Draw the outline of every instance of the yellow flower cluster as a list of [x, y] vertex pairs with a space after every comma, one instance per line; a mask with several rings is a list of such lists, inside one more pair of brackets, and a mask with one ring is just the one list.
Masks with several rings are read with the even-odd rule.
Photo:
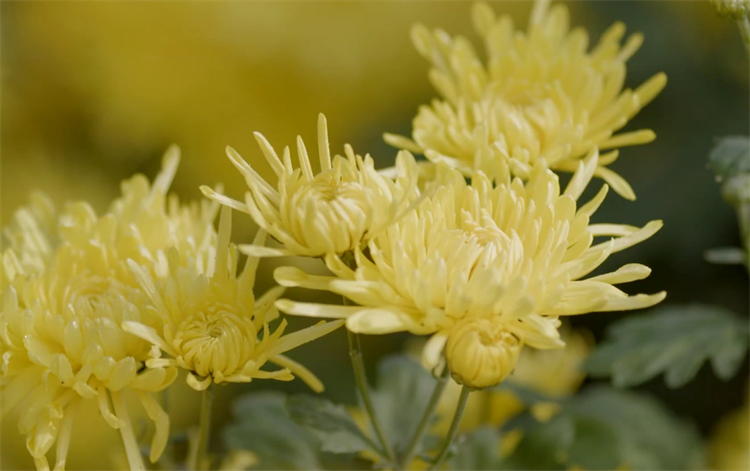
[[[600, 311], [617, 311], [647, 307], [661, 301], [666, 294], [628, 296], [614, 285], [648, 277], [650, 270], [641, 264], [626, 265], [615, 272], [583, 279], [613, 254], [651, 237], [661, 226], [661, 221], [652, 221], [642, 228], [615, 224], [592, 224], [588, 222], [607, 194], [606, 184], [593, 200], [578, 208], [577, 201], [596, 169], [598, 154], [594, 152], [584, 162], [561, 194], [557, 176], [539, 162], [526, 184], [505, 171], [506, 179], [494, 185], [483, 173], [477, 173], [469, 184], [455, 171], [449, 171], [448, 181], [431, 196], [426, 196], [417, 208], [354, 253], [356, 269], [349, 268], [338, 255], [327, 255], [326, 262], [334, 276], [313, 276], [293, 267], [279, 267], [274, 275], [281, 285], [328, 290], [350, 298], [358, 306], [326, 306], [281, 300], [276, 303], [282, 311], [298, 315], [347, 318], [347, 328], [356, 332], [380, 334], [403, 331], [433, 335], [424, 352], [424, 363], [431, 368], [438, 366], [444, 349], [451, 372], [465, 384], [479, 388], [499, 383], [512, 370], [522, 344], [544, 349], [561, 347], [558, 317]], [[594, 244], [594, 237], [609, 236], [608, 241]]]
[[[234, 277], [238, 251], [229, 244], [230, 210], [223, 211], [219, 236], [212, 225], [220, 205], [209, 201], [187, 205], [167, 193], [179, 163], [179, 150], [172, 146], [164, 156], [162, 169], [152, 186], [144, 175], [137, 175], [122, 183], [122, 194], [102, 217], [86, 202], [69, 203], [58, 215], [50, 199], [35, 193], [29, 206], [19, 210], [3, 233], [2, 270], [2, 308], [0, 312], [0, 388], [2, 417], [14, 409], [20, 411], [19, 431], [27, 436], [27, 447], [39, 470], [49, 469], [46, 453], [57, 443], [55, 469], [64, 470], [77, 404], [82, 400], [95, 400], [106, 422], [121, 433], [131, 469], [145, 469], [124, 398], [130, 394], [137, 397], [157, 427], [150, 449], [150, 461], [156, 461], [167, 444], [170, 418], [151, 394], [170, 386], [177, 374], [177, 366], [189, 370], [188, 382], [198, 390], [214, 381], [249, 381], [253, 378], [291, 379], [296, 372], [316, 390], [323, 388], [311, 372], [281, 354], [334, 329], [341, 323], [329, 323], [283, 336], [285, 322], [270, 335], [269, 324], [279, 316], [272, 303], [282, 290], [274, 289], [255, 303], [253, 289], [257, 259], [249, 258], [241, 277]], [[284, 367], [273, 374], [260, 370], [267, 360]], [[160, 359], [160, 349], [172, 355], [172, 359]], [[255, 341], [262, 330], [264, 339]]]
[[[640, 226], [590, 222], [611, 187], [627, 198], [635, 197], [627, 182], [606, 167], [617, 157], [616, 150], [600, 157], [599, 150], [647, 142], [655, 137], [650, 130], [613, 135], [663, 88], [666, 79], [660, 73], [634, 91], [622, 90], [626, 61], [643, 41], [637, 34], [620, 47], [624, 27], [615, 24], [590, 53], [584, 30], [568, 30], [567, 10], [538, 1], [527, 34], [515, 32], [509, 17], [497, 19], [486, 4], [475, 7], [474, 22], [488, 49], [488, 65], [483, 65], [466, 40], [417, 26], [413, 34], [418, 50], [433, 63], [432, 80], [445, 99], [422, 108], [414, 122], [414, 141], [389, 135], [385, 139], [401, 148], [394, 169], [377, 172], [373, 157], [357, 155], [347, 144], [342, 155], [331, 156], [325, 116], [318, 116], [318, 169], [316, 173], [301, 137], [296, 139], [297, 167], [287, 146], [280, 156], [261, 134], [254, 135], [278, 181], [272, 186], [231, 147], [226, 152], [249, 186], [241, 202], [222, 195], [222, 189], [200, 188], [209, 199], [186, 206], [168, 192], [179, 162], [179, 150], [169, 149], [153, 185], [142, 175], [123, 182], [121, 195], [101, 217], [86, 202], [70, 203], [58, 214], [50, 200], [37, 194], [3, 232], [0, 327], [0, 413], [20, 410], [19, 428], [38, 469], [49, 469], [46, 455], [56, 441], [56, 470], [64, 468], [77, 403], [95, 399], [106, 422], [121, 432], [130, 469], [145, 469], [123, 395], [135, 394], [156, 426], [149, 459], [157, 461], [168, 440], [169, 417], [151, 394], [171, 385], [180, 367], [187, 371], [187, 383], [197, 391], [216, 383], [248, 382], [258, 378], [290, 380], [297, 375], [316, 391], [324, 389], [317, 377], [284, 353], [345, 325], [353, 333], [382, 334], [401, 332], [430, 336], [421, 354], [425, 366], [435, 372], [447, 370], [465, 388], [484, 389], [501, 383], [530, 356], [523, 347], [544, 350], [563, 348], [560, 317], [649, 307], [663, 300], [666, 293], [629, 295], [616, 286], [648, 277], [650, 268], [630, 263], [613, 272], [590, 276], [609, 256], [648, 239], [663, 226], [660, 220]], [[292, 266], [279, 267], [273, 275], [280, 285], [256, 299], [253, 291], [259, 258], [290, 255], [321, 258], [332, 274], [315, 276]], [[279, 300], [286, 286], [334, 292], [353, 302], [344, 306]], [[231, 244], [231, 209], [249, 214], [260, 228], [252, 244]], [[286, 335], [278, 310], [294, 315], [338, 319]], [[578, 201], [595, 175], [607, 181], [590, 201]], [[425, 169], [408, 151], [423, 152], [432, 163]], [[555, 170], [574, 173], [563, 190]], [[265, 247], [267, 234], [283, 247]], [[581, 381], [568, 372], [562, 383]], [[222, 204], [218, 232], [212, 225]], [[274, 371], [262, 369], [270, 362], [281, 368]], [[240, 252], [248, 257], [239, 273]]]
[[[658, 73], [635, 90], [623, 89], [627, 61], [643, 43], [642, 34], [633, 34], [620, 46], [626, 27], [618, 22], [605, 32], [596, 46], [588, 52], [588, 35], [583, 28], [570, 29], [568, 11], [563, 4], [548, 8], [549, 0], [535, 2], [527, 32], [517, 31], [510, 16], [496, 17], [492, 9], [484, 3], [475, 4], [473, 11], [473, 23], [485, 46], [487, 62], [483, 64], [467, 38], [450, 36], [442, 30], [431, 31], [419, 24], [412, 30], [412, 39], [417, 49], [433, 66], [428, 77], [443, 98], [421, 107], [413, 122], [413, 140], [400, 136], [385, 134], [386, 141], [397, 147], [424, 154], [431, 162], [443, 162], [469, 175], [478, 168], [493, 177], [498, 160], [507, 161], [515, 175], [527, 180], [536, 163], [543, 158], [553, 170], [575, 172], [578, 162], [595, 147], [602, 150], [647, 143], [656, 138], [652, 130], [643, 130], [614, 134], [662, 91], [666, 83], [666, 74]], [[618, 157], [617, 149], [600, 158], [595, 175], [604, 179], [617, 192], [630, 200], [636, 197], [625, 180], [607, 167]]]
[[[665, 293], [629, 296], [615, 285], [646, 278], [651, 269], [639, 264], [627, 264], [616, 271], [586, 278], [612, 254], [644, 241], [660, 229], [662, 221], [652, 221], [641, 228], [620, 224], [591, 224], [590, 219], [608, 193], [608, 183], [585, 205], [577, 202], [594, 175], [604, 178], [623, 196], [634, 197], [628, 184], [606, 167], [617, 153], [600, 156], [599, 149], [642, 143], [654, 138], [650, 130], [612, 136], [665, 86], [665, 76], [659, 74], [635, 91], [622, 91], [626, 61], [639, 47], [643, 38], [636, 34], [620, 47], [624, 26], [613, 25], [593, 51], [587, 53], [587, 36], [583, 30], [568, 31], [567, 9], [536, 2], [527, 34], [515, 33], [509, 17], [498, 19], [485, 4], [475, 6], [474, 23], [488, 46], [489, 65], [484, 67], [466, 40], [416, 26], [413, 37], [419, 51], [435, 65], [430, 77], [446, 99], [422, 108], [415, 122], [415, 142], [387, 135], [386, 139], [402, 147], [395, 168], [377, 175], [369, 157], [362, 159], [346, 146], [347, 159], [338, 157], [331, 163], [325, 121], [321, 114], [318, 131], [321, 172], [314, 175], [302, 139], [297, 140], [300, 168], [294, 170], [287, 147], [281, 160], [261, 135], [255, 134], [262, 151], [279, 180], [275, 190], [230, 148], [227, 155], [246, 178], [249, 188], [243, 204], [204, 187], [203, 192], [216, 201], [250, 214], [255, 222], [284, 246], [279, 249], [245, 245], [239, 249], [254, 256], [304, 255], [323, 258], [333, 276], [310, 275], [295, 267], [279, 267], [274, 274], [279, 285], [333, 291], [351, 300], [355, 305], [323, 305], [280, 300], [275, 305], [288, 314], [345, 319], [349, 331], [376, 335], [403, 331], [430, 336], [422, 360], [429, 369], [447, 365], [456, 381], [477, 389], [498, 384], [512, 372], [524, 345], [546, 350], [565, 346], [558, 332], [561, 316], [645, 308], [664, 300]], [[407, 150], [423, 152], [435, 165], [425, 172]], [[572, 171], [573, 176], [563, 192], [553, 170]]]

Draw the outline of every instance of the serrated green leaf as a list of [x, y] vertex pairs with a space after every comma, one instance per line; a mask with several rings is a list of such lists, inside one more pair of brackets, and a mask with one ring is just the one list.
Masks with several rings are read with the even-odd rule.
[[271, 470], [314, 470], [321, 469], [318, 455], [320, 444], [316, 437], [296, 424], [289, 418], [285, 406], [285, 395], [278, 392], [256, 392], [239, 397], [233, 405], [235, 420], [223, 430], [223, 439], [228, 448], [249, 450], [258, 455], [261, 468]]
[[321, 450], [337, 454], [354, 453], [369, 450], [381, 454], [378, 448], [361, 430], [343, 406], [337, 405], [326, 399], [307, 395], [297, 395], [287, 398], [287, 408], [290, 417], [294, 422], [315, 434], [321, 440]]
[[500, 433], [495, 429], [487, 427], [482, 427], [466, 435], [458, 446], [455, 454], [450, 462], [450, 469], [459, 470], [473, 470], [477, 471], [498, 469], [500, 458], [499, 452], [500, 438]]
[[718, 179], [727, 178], [750, 172], [750, 139], [746, 136], [726, 136], [718, 139], [716, 144], [709, 154], [709, 161], [708, 166], [715, 174]]
[[720, 247], [722, 248], [709, 249], [704, 254], [705, 259], [709, 262], [714, 264], [735, 265], [743, 265], [747, 257], [745, 253], [741, 248], [735, 247]]
[[[388, 356], [378, 364], [377, 387], [370, 392], [386, 436], [391, 440], [394, 450], [397, 454], [405, 450], [422, 417], [437, 380], [419, 364], [407, 356], [402, 355]], [[431, 438], [426, 435], [416, 452], [426, 449], [425, 444]]]
[[[566, 411], [578, 417], [587, 417], [595, 419], [610, 426], [618, 438], [618, 449], [619, 465], [634, 470], [676, 470], [701, 469], [705, 466], [700, 437], [693, 425], [676, 417], [655, 399], [645, 394], [631, 391], [618, 390], [605, 386], [594, 386], [588, 388], [574, 398], [568, 405]], [[599, 467], [587, 467], [587, 469], [614, 469]]]
[[611, 326], [607, 339], [587, 358], [582, 367], [590, 375], [599, 377], [612, 376], [613, 384], [618, 387], [627, 387], [637, 385], [649, 380], [665, 372], [665, 382], [671, 388], [681, 387], [692, 379], [705, 361], [709, 359], [718, 377], [729, 380], [741, 366], [748, 344], [748, 322], [720, 306], [697, 305], [660, 307], [644, 315], [626, 317]]
[[523, 438], [511, 456], [501, 464], [501, 469], [570, 469], [576, 467], [586, 469], [617, 469], [623, 467], [634, 470], [677, 470], [700, 469], [704, 464], [701, 448], [701, 439], [692, 424], [678, 419], [654, 399], [641, 393], [617, 390], [607, 386], [592, 386], [566, 401], [561, 412], [548, 422], [538, 422], [527, 413], [509, 425], [509, 429], [518, 428], [524, 432]]

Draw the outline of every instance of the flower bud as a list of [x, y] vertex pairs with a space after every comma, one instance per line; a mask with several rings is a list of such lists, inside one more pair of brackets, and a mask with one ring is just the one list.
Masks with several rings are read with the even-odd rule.
[[446, 358], [453, 377], [457, 382], [472, 388], [484, 388], [496, 385], [502, 382], [514, 369], [523, 345], [521, 341], [501, 324], [492, 322], [488, 319], [470, 319], [459, 322], [449, 336], [446, 348]]

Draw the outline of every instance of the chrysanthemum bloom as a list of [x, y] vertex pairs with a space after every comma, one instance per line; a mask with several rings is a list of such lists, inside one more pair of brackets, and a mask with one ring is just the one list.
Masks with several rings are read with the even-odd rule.
[[[293, 372], [319, 393], [324, 388], [319, 380], [302, 365], [282, 354], [330, 332], [343, 325], [343, 321], [324, 323], [283, 336], [287, 323], [284, 319], [272, 334], [268, 324], [278, 318], [278, 311], [273, 304], [284, 289], [280, 287], [270, 290], [256, 301], [253, 294], [258, 257], [248, 257], [242, 273], [237, 276], [238, 253], [235, 246], [229, 242], [231, 227], [231, 208], [223, 207], [215, 258], [207, 266], [190, 260], [181, 265], [179, 253], [173, 249], [169, 255], [169, 277], [155, 282], [151, 276], [134, 262], [129, 264], [142, 289], [149, 296], [151, 303], [149, 310], [161, 319], [160, 327], [156, 328], [135, 321], [123, 323], [123, 328], [154, 345], [153, 358], [146, 363], [149, 368], [176, 366], [188, 370], [187, 383], [196, 390], [204, 390], [213, 382], [249, 382], [255, 378], [267, 378], [287, 381], [293, 379]], [[268, 361], [282, 367], [275, 371], [260, 370]], [[261, 230], [254, 241], [256, 246], [262, 247], [266, 233]], [[160, 358], [162, 352], [166, 353], [173, 358]]]
[[[114, 428], [120, 429], [132, 468], [142, 467], [140, 452], [122, 395], [126, 389], [135, 392], [156, 424], [156, 431], [151, 449], [151, 461], [158, 459], [168, 440], [169, 418], [149, 393], [162, 390], [173, 381], [177, 373], [176, 368], [162, 368], [139, 373], [148, 357], [150, 345], [122, 331], [120, 324], [127, 319], [149, 323], [142, 310], [143, 294], [113, 277], [99, 274], [74, 254], [74, 250], [66, 245], [58, 249], [55, 264], [41, 276], [28, 279], [18, 285], [20, 293], [11, 287], [4, 297], [1, 328], [3, 340], [13, 353], [12, 360], [22, 351], [26, 352], [29, 361], [23, 369], [11, 368], [20, 362], [9, 362], [4, 375], [2, 413], [18, 405], [22, 411], [18, 430], [27, 436], [27, 447], [34, 458], [38, 469], [48, 469], [46, 454], [57, 438], [56, 469], [64, 469], [67, 450], [71, 437], [76, 405], [81, 399], [97, 400], [103, 417]], [[114, 415], [109, 408], [110, 398], [114, 407]]]
[[[491, 8], [484, 3], [475, 5], [473, 15], [474, 27], [485, 43], [487, 62], [483, 63], [467, 39], [462, 37], [452, 38], [442, 30], [430, 31], [420, 24], [413, 29], [412, 38], [420, 54], [431, 62], [430, 80], [442, 97], [420, 108], [413, 122], [413, 141], [404, 137], [385, 134], [386, 141], [398, 147], [425, 154], [432, 162], [444, 162], [468, 175], [480, 169], [493, 178], [494, 159], [507, 159], [514, 174], [526, 180], [537, 161], [543, 158], [553, 170], [574, 172], [578, 162], [596, 146], [601, 150], [647, 143], [656, 138], [652, 130], [641, 130], [615, 134], [664, 88], [667, 76], [660, 72], [634, 90], [622, 89], [626, 74], [626, 62], [643, 43], [642, 34], [632, 34], [622, 47], [620, 43], [626, 27], [618, 22], [605, 32], [596, 47], [588, 51], [588, 35], [584, 29], [569, 29], [568, 10], [560, 4], [548, 10], [548, 1], [540, 0], [535, 4], [527, 32], [516, 31], [509, 15], [497, 18]], [[635, 199], [633, 191], [625, 180], [607, 167], [618, 155], [616, 149], [600, 158], [595, 174], [609, 183], [616, 192], [629, 199]]]
[[[108, 213], [100, 217], [84, 202], [69, 204], [58, 217], [53, 232], [41, 243], [39, 225], [19, 226], [26, 245], [11, 244], [4, 254], [4, 260], [24, 260], [22, 249], [34, 241], [32, 253], [43, 254], [44, 263], [31, 264], [32, 269], [13, 263], [3, 265], [4, 276], [12, 282], [3, 293], [0, 317], [0, 351], [2, 355], [0, 416], [17, 407], [21, 412], [19, 430], [27, 436], [27, 447], [39, 469], [48, 469], [46, 454], [57, 440], [56, 469], [64, 469], [77, 403], [82, 400], [96, 400], [107, 423], [121, 432], [130, 465], [134, 470], [144, 468], [123, 395], [135, 393], [156, 425], [150, 459], [155, 461], [164, 449], [168, 436], [169, 418], [149, 393], [165, 389], [174, 379], [178, 370], [168, 367], [144, 370], [151, 348], [150, 344], [121, 330], [122, 321], [137, 321], [147, 325], [156, 325], [159, 319], [151, 317], [142, 307], [147, 301], [127, 267], [127, 259], [134, 256], [155, 275], [165, 270], [167, 249], [177, 246], [187, 251], [199, 252], [204, 239], [211, 242], [216, 236], [211, 222], [218, 207], [181, 207], [175, 199], [167, 211], [167, 192], [179, 161], [178, 149], [172, 148], [165, 156], [162, 170], [152, 187], [144, 176], [136, 176], [122, 184], [122, 197], [114, 201]], [[114, 407], [114, 414], [109, 410], [110, 399]]]
[[[556, 175], [539, 163], [525, 186], [519, 178], [510, 179], [507, 167], [497, 187], [482, 173], [475, 174], [470, 185], [457, 174], [450, 183], [423, 200], [417, 209], [368, 243], [367, 251], [355, 250], [356, 269], [352, 270], [335, 255], [326, 256], [327, 265], [336, 276], [313, 276], [291, 267], [278, 268], [274, 274], [279, 284], [328, 290], [347, 297], [360, 306], [331, 306], [279, 300], [276, 304], [282, 311], [299, 315], [347, 318], [347, 327], [354, 332], [381, 334], [403, 331], [432, 336], [424, 350], [425, 365], [436, 366], [444, 349], [455, 377], [468, 386], [481, 387], [499, 383], [514, 368], [516, 342], [540, 349], [563, 347], [558, 331], [559, 316], [643, 308], [662, 301], [666, 293], [629, 296], [613, 285], [647, 277], [651, 269], [639, 264], [628, 264], [615, 272], [583, 279], [612, 254], [647, 239], [663, 225], [654, 220], [642, 228], [615, 224], [589, 224], [589, 219], [606, 196], [607, 185], [588, 203], [578, 208], [576, 202], [596, 170], [598, 154], [594, 151], [580, 166], [562, 195]], [[592, 245], [595, 236], [613, 236], [609, 241]], [[490, 324], [494, 327], [485, 336], [481, 332]]]
[[346, 157], [330, 155], [325, 117], [321, 114], [318, 121], [318, 151], [321, 171], [315, 175], [302, 138], [297, 137], [298, 169], [293, 168], [289, 148], [285, 148], [281, 159], [260, 132], [254, 135], [265, 157], [278, 178], [276, 189], [268, 183], [232, 148], [227, 147], [227, 155], [245, 178], [250, 190], [246, 195], [244, 203], [230, 199], [206, 187], [201, 188], [207, 197], [251, 215], [256, 224], [285, 246], [281, 249], [241, 244], [240, 251], [254, 257], [293, 255], [315, 257], [333, 253], [341, 254], [353, 250], [385, 227], [405, 209], [417, 180], [417, 169], [412, 156], [406, 152], [399, 153], [396, 167], [399, 175], [394, 181], [375, 172], [373, 159], [367, 154], [364, 158], [355, 154], [349, 145], [344, 146]]
[[[115, 260], [124, 277], [129, 278], [130, 272], [124, 261], [131, 259], [142, 265], [148, 265], [148, 269], [160, 277], [165, 276], [168, 270], [166, 254], [170, 248], [176, 248], [183, 257], [200, 258], [205, 262], [209, 252], [208, 248], [215, 242], [216, 232], [213, 226], [220, 204], [204, 200], [181, 204], [177, 195], [167, 193], [178, 167], [180, 158], [179, 148], [173, 145], [164, 155], [161, 171], [151, 186], [145, 175], [136, 175], [122, 183], [122, 197], [112, 203], [107, 214], [96, 227], [97, 235], [93, 236], [91, 231], [95, 227], [91, 224], [73, 225], [74, 233], [68, 230], [67, 239], [87, 250], [107, 250], [104, 260]], [[100, 240], [104, 243], [91, 243], [91, 239]], [[65, 228], [64, 222], [61, 231]]]

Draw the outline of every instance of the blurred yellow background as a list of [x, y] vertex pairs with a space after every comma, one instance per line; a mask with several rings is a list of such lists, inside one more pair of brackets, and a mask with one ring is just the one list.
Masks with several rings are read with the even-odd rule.
[[[415, 22], [476, 38], [470, 31], [470, 2], [343, 1], [225, 2], [4, 2], [0, 2], [0, 105], [0, 220], [4, 225], [33, 188], [42, 188], [60, 205], [68, 199], [87, 199], [100, 211], [119, 193], [119, 181], [139, 171], [153, 178], [162, 152], [173, 142], [182, 147], [183, 159], [173, 187], [184, 198], [199, 198], [198, 185], [224, 182], [227, 192], [236, 197], [244, 192], [245, 184], [223, 153], [226, 145], [233, 146], [266, 177], [270, 174], [251, 132], [260, 130], [276, 148], [293, 144], [296, 134], [313, 144], [318, 112], [327, 114], [332, 150], [341, 153], [343, 144], [349, 142], [360, 153], [370, 152], [383, 167], [389, 165], [396, 153], [380, 140], [384, 131], [408, 134], [415, 110], [434, 96], [426, 76], [427, 66], [412, 47], [408, 32]], [[625, 21], [632, 30], [646, 31], [646, 45], [634, 60], [628, 84], [633, 85], [662, 69], [671, 77], [666, 92], [636, 120], [639, 127], [655, 128], [660, 139], [646, 150], [624, 150], [622, 173], [633, 183], [640, 200], [622, 211], [619, 200], [609, 210], [629, 217], [643, 210], [649, 196], [661, 196], [650, 208], [667, 222], [661, 246], [651, 245], [651, 255], [670, 242], [669, 227], [693, 231], [674, 204], [689, 190], [693, 196], [708, 195], [708, 203], [691, 209], [691, 218], [710, 214], [717, 219], [704, 225], [716, 229], [690, 238], [691, 267], [698, 263], [705, 244], [731, 245], [733, 216], [723, 205], [702, 163], [714, 135], [747, 131], [747, 121], [737, 121], [737, 116], [747, 115], [746, 96], [747, 65], [734, 25], [717, 17], [707, 2], [570, 2], [572, 23], [590, 28], [592, 42], [615, 18]], [[78, 418], [68, 469], [101, 469], [103, 449], [120, 440], [92, 408]], [[3, 444], [0, 466], [6, 470], [32, 467], [12, 417], [2, 422]], [[330, 367], [328, 351], [335, 351], [337, 365], [346, 365], [342, 339], [310, 348], [312, 367], [325, 380], [353, 384]], [[197, 395], [177, 394], [183, 398], [174, 402], [173, 423], [178, 431], [192, 424]], [[493, 2], [496, 11], [513, 14], [517, 25], [525, 24], [531, 2]], [[252, 228], [249, 217], [236, 218], [238, 242], [250, 239]], [[397, 347], [379, 340], [364, 345], [376, 351], [368, 361]], [[668, 266], [674, 263], [663, 258], [650, 266]], [[663, 273], [650, 281], [658, 284], [671, 274]], [[694, 293], [686, 279], [685, 296]], [[645, 213], [634, 223], [649, 219]], [[188, 391], [179, 380], [179, 391]]]

